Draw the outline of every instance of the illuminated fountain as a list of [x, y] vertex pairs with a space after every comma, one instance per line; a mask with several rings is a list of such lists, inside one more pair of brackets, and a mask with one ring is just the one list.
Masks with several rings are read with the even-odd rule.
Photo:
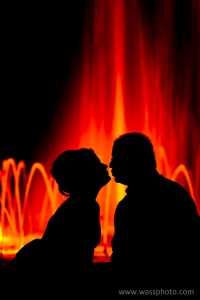
[[[153, 143], [157, 159], [158, 171], [167, 177], [179, 182], [187, 189], [193, 198], [200, 214], [200, 90], [199, 86], [200, 72], [199, 60], [200, 22], [198, 13], [200, 9], [200, 1], [191, 1], [192, 25], [190, 35], [190, 43], [182, 41], [181, 48], [176, 45], [177, 38], [173, 16], [175, 8], [175, 1], [164, 0], [156, 2], [155, 15], [151, 22], [139, 0], [128, 1], [118, 0], [97, 0], [94, 5], [88, 5], [83, 42], [82, 61], [77, 70], [77, 75], [73, 82], [68, 83], [55, 114], [50, 128], [43, 145], [38, 145], [40, 158], [27, 173], [25, 162], [16, 163], [12, 158], [3, 161], [0, 176], [1, 180], [0, 233], [1, 253], [4, 255], [13, 254], [32, 238], [41, 236], [48, 220], [63, 200], [58, 191], [57, 186], [49, 175], [50, 164], [59, 153], [67, 148], [92, 147], [103, 162], [109, 164], [113, 140], [122, 133], [133, 131], [139, 131], [148, 135]], [[125, 187], [111, 180], [100, 192], [97, 199], [101, 207], [102, 245], [107, 248], [109, 253], [110, 238], [113, 233], [113, 217], [116, 206], [125, 193]]]

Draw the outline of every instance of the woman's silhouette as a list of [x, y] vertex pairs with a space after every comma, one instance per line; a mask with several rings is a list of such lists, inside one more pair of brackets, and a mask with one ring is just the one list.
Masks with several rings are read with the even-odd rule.
[[77, 279], [77, 276], [84, 276], [85, 272], [89, 269], [93, 261], [94, 249], [100, 242], [101, 237], [100, 216], [100, 208], [96, 198], [101, 188], [111, 180], [107, 170], [107, 165], [103, 164], [92, 149], [83, 148], [75, 150], [67, 150], [63, 152], [54, 160], [50, 173], [57, 183], [60, 193], [66, 197], [66, 199], [49, 220], [43, 235], [40, 239], [36, 239], [27, 244], [18, 252], [13, 260], [6, 266], [7, 273], [16, 276], [20, 275], [23, 280], [28, 276], [32, 275], [43, 282], [44, 276], [59, 280], [63, 277], [66, 280]]

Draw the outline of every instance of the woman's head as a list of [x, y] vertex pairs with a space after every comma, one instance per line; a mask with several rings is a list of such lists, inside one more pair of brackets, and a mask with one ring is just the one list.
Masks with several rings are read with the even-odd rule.
[[105, 185], [110, 179], [107, 169], [107, 165], [101, 163], [95, 152], [91, 149], [83, 148], [75, 150], [67, 150], [63, 152], [53, 161], [52, 166], [50, 173], [57, 183], [61, 194], [68, 196], [74, 193], [80, 193], [88, 189], [99, 189]]

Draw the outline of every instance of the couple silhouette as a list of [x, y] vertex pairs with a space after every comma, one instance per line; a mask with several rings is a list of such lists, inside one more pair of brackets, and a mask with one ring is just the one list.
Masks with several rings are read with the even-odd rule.
[[199, 287], [200, 219], [195, 202], [184, 187], [160, 174], [157, 170], [156, 158], [151, 140], [145, 135], [137, 132], [130, 132], [119, 136], [114, 141], [112, 149], [112, 155], [109, 167], [115, 182], [127, 186], [126, 195], [118, 204], [114, 216], [114, 232], [111, 243], [112, 251], [110, 262], [100, 263], [93, 263], [94, 251], [101, 239], [100, 208], [96, 200], [99, 192], [111, 179], [108, 173], [108, 166], [100, 161], [92, 148], [82, 148], [75, 150], [67, 150], [63, 152], [54, 160], [50, 173], [57, 183], [60, 192], [66, 199], [49, 220], [42, 237], [34, 240], [25, 245], [5, 268], [5, 273], [6, 282], [21, 282], [32, 290], [42, 290], [48, 293], [54, 288], [68, 294], [72, 298], [85, 292], [94, 296], [104, 295], [118, 296], [118, 289], [139, 289], [170, 288], [195, 289]]

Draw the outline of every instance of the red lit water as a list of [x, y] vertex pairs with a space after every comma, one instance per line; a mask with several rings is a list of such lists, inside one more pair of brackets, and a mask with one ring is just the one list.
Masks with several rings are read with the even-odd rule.
[[[63, 200], [59, 194], [56, 184], [52, 181], [49, 175], [50, 164], [59, 153], [67, 148], [92, 147], [103, 162], [109, 164], [113, 140], [122, 133], [133, 131], [138, 131], [147, 134], [152, 141], [157, 159], [158, 171], [167, 177], [179, 182], [187, 189], [193, 198], [200, 213], [200, 60], [199, 56], [200, 48], [200, 0], [190, 2], [191, 14], [189, 38], [182, 36], [182, 40], [178, 43], [176, 24], [174, 17], [175, 5], [176, 1], [157, 1], [153, 16], [149, 16], [139, 0], [126, 1], [120, 0], [97, 0], [89, 3], [85, 21], [85, 33], [83, 37], [82, 57], [75, 66], [76, 76], [68, 83], [53, 117], [52, 125], [42, 144], [38, 145], [39, 162], [34, 163], [31, 169], [27, 171], [25, 162], [16, 163], [12, 158], [3, 161], [0, 175], [1, 183], [0, 207], [1, 211], [0, 220], [0, 232], [1, 254], [6, 255], [14, 253], [24, 245], [28, 240], [41, 235], [49, 218], [57, 208]], [[99, 193], [98, 200], [100, 204], [102, 219], [102, 245], [109, 245], [109, 238], [113, 233], [113, 216], [117, 204], [124, 195], [125, 187], [112, 181]]]

